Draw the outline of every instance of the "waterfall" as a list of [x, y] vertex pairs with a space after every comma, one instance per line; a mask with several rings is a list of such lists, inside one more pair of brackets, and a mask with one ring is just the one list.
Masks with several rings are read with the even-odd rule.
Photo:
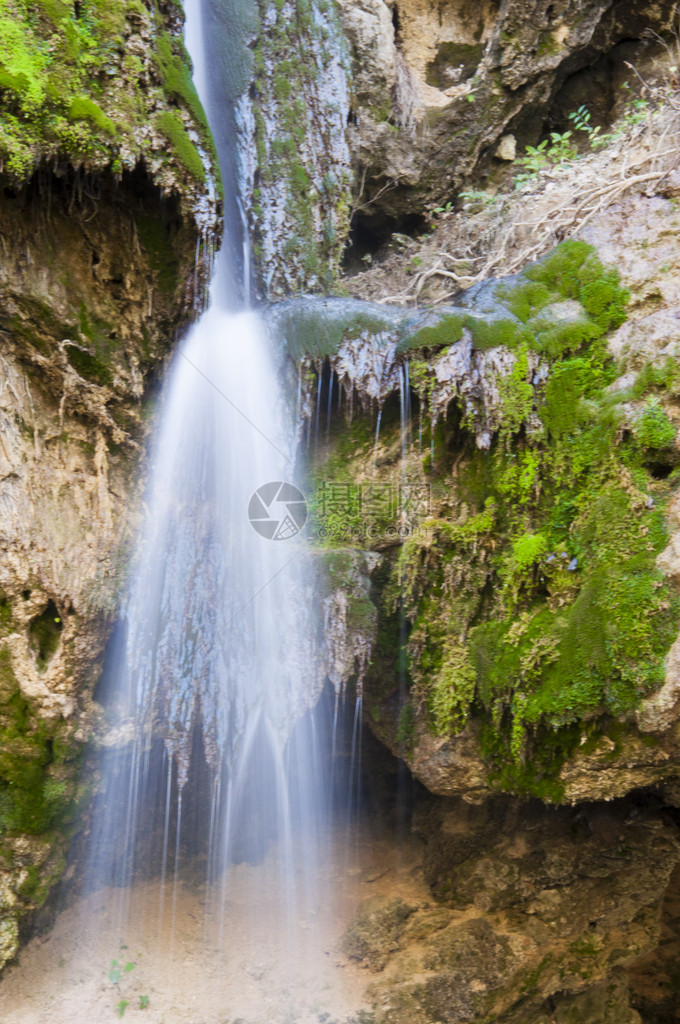
[[[237, 296], [248, 296], [248, 263], [242, 262], [243, 282], [233, 281], [234, 242], [228, 238], [217, 259], [207, 307], [178, 349], [166, 381], [150, 461], [145, 520], [124, 605], [124, 634], [112, 698], [119, 716], [116, 744], [103, 763], [103, 785], [93, 823], [88, 872], [88, 888], [118, 887], [115, 927], [122, 936], [138, 907], [130, 906], [132, 888], [139, 879], [160, 878], [157, 904], [144, 910], [158, 921], [159, 942], [172, 952], [178, 902], [188, 870], [200, 866], [205, 887], [206, 929], [227, 959], [231, 944], [231, 908], [243, 895], [244, 875], [238, 865], [269, 863], [276, 887], [259, 894], [262, 916], [290, 937], [280, 955], [301, 955], [300, 919], [305, 921], [307, 958], [323, 955], [309, 923], [320, 910], [333, 911], [329, 894], [322, 894], [318, 866], [327, 864], [328, 794], [322, 752], [331, 748], [324, 715], [316, 707], [323, 680], [318, 678], [313, 591], [300, 531], [307, 515], [304, 498], [293, 480], [294, 427], [279, 386], [271, 343], [256, 313], [238, 308]], [[214, 105], [204, 51], [200, 12], [193, 3], [187, 10], [187, 42], [196, 68], [195, 81], [210, 116]], [[218, 138], [218, 149], [223, 155], [226, 140]]]

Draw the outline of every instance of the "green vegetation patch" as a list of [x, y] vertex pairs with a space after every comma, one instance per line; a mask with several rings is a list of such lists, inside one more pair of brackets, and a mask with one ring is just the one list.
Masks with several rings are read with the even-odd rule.
[[604, 351], [606, 333], [624, 323], [628, 293], [620, 284], [617, 272], [603, 267], [592, 246], [580, 241], [568, 241], [560, 245], [547, 257], [527, 268], [511, 284], [503, 283], [496, 287], [489, 310], [471, 308], [444, 316], [435, 324], [413, 331], [408, 324], [397, 351], [400, 356], [418, 350], [436, 351], [461, 339], [464, 329], [469, 330], [474, 348], [481, 351], [500, 346], [515, 350], [527, 348], [554, 359], [599, 341]]
[[397, 346], [396, 355], [403, 355], [414, 350], [428, 350], [435, 351], [451, 345], [460, 340], [463, 333], [464, 319], [462, 315], [453, 314], [444, 316], [435, 324], [425, 326], [414, 332], [404, 333]]
[[0, 830], [7, 833], [23, 832], [33, 835], [42, 833], [54, 827], [57, 820], [65, 822], [74, 800], [77, 764], [64, 739], [65, 722], [44, 721], [38, 716], [21, 693], [12, 668], [10, 653], [3, 647], [0, 651], [0, 801]]
[[[437, 734], [459, 732], [473, 716], [481, 721], [482, 749], [496, 784], [501, 789], [558, 800], [560, 766], [586, 735], [597, 737], [611, 721], [629, 714], [663, 682], [665, 656], [677, 635], [680, 601], [677, 587], [658, 570], [655, 560], [669, 539], [663, 511], [673, 489], [675, 426], [662, 405], [660, 392], [678, 390], [678, 370], [670, 365], [642, 370], [633, 389], [648, 402], [632, 423], [622, 407], [631, 394], [608, 390], [618, 371], [606, 348], [606, 334], [624, 320], [626, 295], [615, 273], [604, 268], [589, 245], [571, 241], [525, 272], [512, 287], [498, 286], [496, 295], [528, 333], [521, 336], [513, 369], [500, 384], [501, 422], [488, 452], [476, 449], [471, 433], [463, 436], [464, 459], [458, 467], [452, 518], [431, 519], [402, 548], [382, 597], [386, 615], [401, 607], [411, 626], [407, 648], [413, 703]], [[450, 489], [450, 459], [460, 459], [460, 421], [454, 447], [445, 439], [434, 452], [432, 487]], [[583, 313], [566, 326], [550, 321], [550, 308], [576, 301]], [[414, 360], [411, 379], [423, 401], [427, 401], [427, 368], [420, 374]], [[540, 351], [546, 372], [534, 377], [529, 368], [529, 351]]]
[[183, 123], [178, 113], [173, 110], [167, 110], [158, 115], [157, 124], [170, 143], [174, 154], [177, 159], [193, 177], [202, 182], [205, 180], [205, 170], [201, 158], [195, 145], [191, 140]]
[[[149, 120], [149, 90], [156, 89], [159, 101], [184, 107], [192, 116], [206, 148], [212, 149], [210, 133], [192, 83], [189, 63], [181, 41], [166, 33], [160, 6], [154, 2], [149, 9], [135, 0], [85, 0], [75, 5], [56, 0], [0, 0], [0, 169], [15, 179], [26, 179], [40, 161], [53, 154], [68, 158], [75, 166], [84, 161], [120, 168], [120, 147], [134, 143], [134, 130], [143, 127]], [[174, 109], [166, 109], [160, 126], [170, 143], [170, 150], [192, 177], [203, 182], [205, 175], [203, 166]], [[145, 68], [139, 56], [128, 45], [127, 36], [141, 28], [151, 37], [150, 50], [152, 69]], [[149, 84], [149, 73], [160, 85]]]
[[344, 310], [324, 309], [322, 301], [307, 306], [293, 305], [281, 315], [278, 325], [289, 355], [296, 363], [304, 359], [317, 360], [336, 355], [343, 342], [365, 335], [387, 334], [395, 330], [390, 320], [351, 306]]

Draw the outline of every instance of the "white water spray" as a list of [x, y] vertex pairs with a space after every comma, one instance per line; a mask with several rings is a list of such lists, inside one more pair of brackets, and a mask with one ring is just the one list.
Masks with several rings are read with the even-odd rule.
[[[321, 955], [309, 924], [321, 903], [317, 869], [330, 855], [324, 850], [328, 799], [320, 748], [329, 748], [321, 715], [312, 713], [324, 681], [316, 675], [314, 592], [305, 572], [304, 544], [296, 536], [304, 522], [304, 501], [292, 483], [294, 431], [287, 418], [270, 344], [256, 313], [231, 309], [235, 290], [224, 254], [219, 254], [208, 307], [179, 348], [166, 383], [157, 435], [152, 451], [146, 520], [125, 605], [125, 654], [118, 674], [117, 701], [128, 744], [104, 765], [105, 787], [95, 819], [89, 869], [89, 887], [118, 886], [121, 894], [117, 914], [121, 935], [128, 925], [130, 885], [139, 878], [160, 877], [157, 917], [161, 942], [173, 950], [178, 893], [189, 866], [202, 865], [206, 890], [206, 925], [227, 956], [230, 943], [230, 907], [243, 883], [235, 864], [271, 862], [276, 881], [276, 900], [262, 894], [264, 914], [290, 936], [281, 957]], [[192, 3], [187, 10], [187, 42], [194, 61], [199, 92], [208, 89], [199, 10]], [[243, 294], [247, 296], [248, 264], [245, 260]], [[306, 942], [299, 933], [299, 920], [306, 921]]]

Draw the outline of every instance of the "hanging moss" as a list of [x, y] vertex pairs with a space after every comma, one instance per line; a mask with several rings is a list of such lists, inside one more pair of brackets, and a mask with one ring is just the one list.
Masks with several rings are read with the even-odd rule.
[[175, 292], [179, 282], [180, 262], [178, 254], [173, 242], [170, 226], [156, 217], [139, 214], [136, 218], [136, 227], [140, 242], [147, 254], [150, 266], [155, 275], [155, 281], [161, 292], [171, 295]]
[[277, 321], [277, 328], [285, 341], [288, 354], [295, 362], [305, 359], [317, 360], [335, 355], [343, 342], [365, 335], [373, 335], [394, 330], [390, 320], [381, 318], [378, 314], [368, 314], [356, 305], [345, 308], [324, 308], [323, 303], [319, 302], [305, 307], [296, 306], [281, 315]]
[[60, 733], [68, 726], [63, 722], [46, 721], [35, 714], [28, 701], [22, 696], [12, 668], [10, 655], [5, 647], [0, 652], [0, 691], [2, 698], [0, 705], [0, 829], [6, 833], [38, 834], [46, 831], [59, 819], [65, 828], [75, 795], [75, 782], [79, 758], [73, 754], [72, 745], [60, 742]]
[[444, 316], [435, 324], [426, 326], [413, 333], [407, 333], [399, 342], [397, 348], [397, 355], [403, 355], [410, 351], [426, 349], [433, 351], [452, 345], [462, 338], [464, 319], [462, 315], [453, 314]]
[[[84, 0], [78, 7], [55, 0], [0, 0], [0, 95], [3, 110], [0, 119], [0, 161], [4, 172], [18, 179], [26, 179], [39, 161], [54, 153], [78, 165], [84, 160], [117, 165], [123, 144], [135, 150], [134, 132], [148, 123], [150, 82], [138, 56], [129, 50], [125, 36], [142, 26], [153, 40], [149, 49], [160, 102], [180, 103], [190, 113], [202, 137], [204, 147], [214, 153], [210, 133], [191, 80], [190, 67], [182, 42], [164, 31], [160, 8], [154, 3], [150, 10], [140, 3], [117, 0]], [[175, 112], [165, 109], [160, 127], [170, 141], [175, 157], [193, 177], [202, 182], [205, 176], [204, 167]]]
[[474, 347], [479, 350], [486, 350], [493, 347], [502, 346], [513, 348], [519, 345], [531, 343], [533, 339], [529, 330], [515, 320], [505, 319], [486, 320], [476, 316], [467, 316], [465, 323], [471, 332]]
[[167, 110], [158, 115], [156, 122], [158, 127], [170, 142], [174, 156], [189, 172], [195, 178], [201, 182], [205, 181], [205, 170], [200, 156], [196, 147], [189, 137], [183, 122], [177, 113], [173, 110]]
[[[479, 451], [459, 424], [438, 423], [438, 431], [457, 431], [454, 443], [445, 437], [431, 468], [436, 474], [431, 484], [455, 510], [465, 503], [466, 513], [457, 523], [438, 518], [404, 544], [381, 599], [387, 611], [400, 604], [411, 626], [407, 647], [416, 706], [432, 728], [442, 734], [459, 731], [472, 716], [482, 721], [482, 751], [498, 788], [555, 800], [560, 799], [559, 770], [585, 733], [596, 738], [615, 719], [628, 715], [663, 682], [665, 656], [676, 636], [680, 599], [677, 587], [660, 573], [655, 560], [669, 539], [663, 513], [672, 485], [654, 478], [647, 467], [654, 453], [672, 450], [677, 430], [656, 397], [650, 400], [630, 431], [622, 430], [623, 404], [631, 395], [607, 390], [618, 372], [606, 348], [606, 333], [623, 322], [626, 296], [615, 273], [603, 267], [590, 245], [567, 243], [494, 293], [515, 319], [487, 321], [478, 338], [506, 331], [509, 346], [519, 349], [511, 372], [500, 381], [500, 424], [489, 451]], [[637, 395], [679, 386], [675, 366], [644, 369], [636, 383]], [[529, 350], [540, 351], [548, 372], [534, 378], [529, 368]], [[449, 451], [456, 447], [456, 483], [451, 491]], [[577, 303], [581, 313], [564, 321], [564, 302]], [[426, 364], [420, 394], [426, 400]]]

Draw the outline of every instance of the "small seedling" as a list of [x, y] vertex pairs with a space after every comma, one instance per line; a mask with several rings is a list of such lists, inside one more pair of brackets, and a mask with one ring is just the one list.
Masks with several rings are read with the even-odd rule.
[[[119, 984], [124, 975], [131, 973], [135, 968], [135, 963], [129, 960], [125, 961], [121, 961], [117, 959], [112, 959], [108, 974], [110, 982], [117, 987], [120, 995]], [[129, 1000], [125, 998], [121, 997], [115, 1007], [118, 1017], [122, 1018], [126, 1008], [129, 1004]], [[148, 997], [140, 997], [140, 1005], [143, 1009], [148, 1002]], [[147, 1002], [143, 1004], [141, 1000], [146, 998]], [[121, 950], [128, 948], [123, 945], [121, 945]]]
[[149, 1003], [149, 995], [140, 995], [140, 1009], [144, 1009], [148, 1007]]
[[124, 973], [129, 973], [135, 969], [135, 964], [129, 960], [124, 964], [115, 959], [111, 961], [111, 967], [109, 971], [109, 978], [112, 983], [117, 985]]

